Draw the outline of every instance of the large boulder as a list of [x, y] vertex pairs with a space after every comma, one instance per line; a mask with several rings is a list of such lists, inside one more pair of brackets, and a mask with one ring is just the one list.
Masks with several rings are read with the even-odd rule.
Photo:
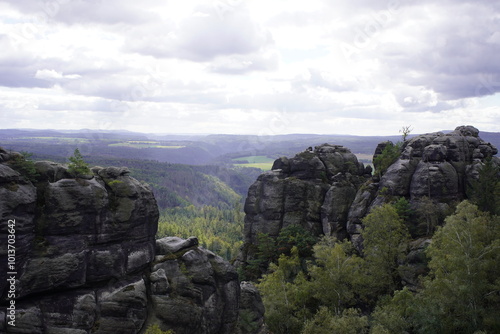
[[151, 270], [150, 278], [152, 289], [153, 312], [150, 316], [150, 322], [159, 323], [162, 330], [171, 329], [178, 334], [203, 333], [211, 333], [230, 334], [236, 332], [239, 307], [240, 289], [237, 272], [234, 267], [210, 251], [197, 247], [198, 243], [196, 237], [185, 240], [174, 237], [167, 237], [156, 241], [158, 252]]

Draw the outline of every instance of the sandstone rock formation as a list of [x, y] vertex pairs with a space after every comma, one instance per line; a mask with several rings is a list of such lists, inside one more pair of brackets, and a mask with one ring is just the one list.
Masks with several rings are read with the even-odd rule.
[[[376, 177], [359, 190], [348, 214], [348, 230], [351, 238], [357, 240], [361, 227], [361, 218], [368, 213], [370, 209], [383, 203], [388, 202], [395, 197], [403, 197], [409, 200], [413, 209], [418, 210], [422, 200], [428, 199], [432, 200], [442, 213], [449, 211], [450, 205], [466, 198], [467, 185], [472, 179], [477, 178], [477, 170], [487, 157], [491, 157], [499, 152], [496, 147], [480, 139], [478, 130], [471, 126], [461, 126], [449, 133], [445, 134], [441, 132], [421, 135], [414, 137], [403, 144], [400, 158], [392, 164], [377, 183]], [[500, 160], [495, 156], [494, 161], [500, 165]]]
[[[373, 208], [401, 196], [410, 202], [413, 209], [418, 209], [420, 202], [429, 197], [442, 212], [449, 210], [449, 204], [466, 198], [466, 188], [469, 181], [477, 176], [478, 168], [486, 158], [495, 155], [498, 151], [494, 146], [482, 140], [477, 129], [471, 126], [461, 126], [449, 133], [436, 133], [419, 135], [403, 143], [402, 150], [399, 159], [392, 164], [381, 178], [371, 175], [371, 167], [364, 167], [349, 150], [343, 147], [325, 144], [298, 154], [292, 158], [281, 158], [275, 161], [272, 170], [261, 175], [250, 188], [245, 206], [245, 245], [256, 245], [258, 233], [264, 233], [274, 237], [278, 236], [282, 228], [294, 224], [300, 225], [316, 236], [333, 235], [340, 239], [349, 238], [357, 247], [361, 247], [360, 233], [362, 229], [361, 219]], [[255, 247], [244, 247], [240, 260], [243, 265], [253, 258]], [[388, 142], [383, 142], [377, 147], [374, 156], [381, 154]], [[495, 157], [494, 161], [500, 165], [499, 159]]]
[[[185, 240], [173, 237], [155, 240], [159, 214], [155, 199], [149, 186], [132, 178], [127, 168], [92, 168], [93, 175], [73, 179], [64, 165], [48, 162], [37, 162], [35, 166], [38, 174], [33, 183], [14, 169], [13, 159], [17, 154], [0, 149], [0, 269], [0, 333], [142, 333], [151, 324], [159, 324], [163, 330], [174, 329], [176, 334], [189, 333], [239, 333], [240, 286], [234, 267], [216, 255], [199, 247], [196, 237]], [[14, 274], [7, 272], [7, 223], [15, 220], [15, 255]], [[7, 310], [11, 300], [15, 301], [15, 327], [8, 325]], [[15, 299], [9, 296], [10, 287], [15, 286]], [[6, 279], [15, 275], [15, 284], [10, 284]], [[255, 321], [262, 321], [262, 315], [257, 311]], [[258, 330], [249, 331], [242, 330], [240, 334], [250, 334]]]
[[[313, 150], [307, 150], [298, 154], [292, 158], [280, 158], [275, 161], [271, 171], [262, 174], [250, 188], [248, 194], [245, 205], [245, 243], [250, 244], [256, 244], [258, 233], [264, 233], [276, 238], [281, 229], [294, 224], [300, 225], [317, 237], [324, 234], [337, 236], [341, 238], [347, 235], [346, 227], [349, 209], [361, 184], [371, 177], [371, 167], [366, 167], [357, 160], [356, 156], [343, 146], [323, 144]], [[241, 261], [244, 263], [254, 255], [243, 252]]]

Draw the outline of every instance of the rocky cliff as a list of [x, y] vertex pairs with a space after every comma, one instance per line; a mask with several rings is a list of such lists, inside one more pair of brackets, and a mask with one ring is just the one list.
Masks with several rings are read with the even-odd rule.
[[36, 162], [35, 167], [38, 175], [30, 181], [14, 162], [20, 155], [0, 149], [0, 220], [1, 224], [0, 275], [0, 333], [143, 333], [150, 324], [159, 324], [163, 330], [172, 329], [176, 334], [207, 333], [239, 333], [238, 322], [240, 309], [251, 309], [257, 321], [263, 319], [258, 308], [240, 303], [240, 294], [246, 295], [249, 289], [246, 285], [241, 290], [235, 269], [221, 258], [199, 247], [196, 237], [185, 240], [173, 237], [155, 240], [159, 213], [152, 191], [148, 186], [132, 178], [126, 168], [110, 167], [106, 168], [94, 167], [91, 175], [72, 177], [65, 166], [49, 162]]
[[[249, 190], [245, 206], [245, 247], [240, 258], [243, 265], [254, 257], [255, 247], [247, 247], [256, 244], [258, 233], [264, 233], [276, 238], [283, 228], [293, 224], [299, 224], [316, 236], [333, 235], [340, 239], [348, 238], [361, 247], [360, 233], [362, 229], [361, 219], [374, 207], [400, 197], [407, 199], [414, 210], [418, 210], [422, 203], [430, 200], [439, 210], [444, 212], [449, 209], [450, 203], [466, 198], [467, 185], [472, 179], [477, 178], [478, 170], [486, 158], [494, 155], [499, 151], [492, 145], [482, 140], [477, 129], [471, 126], [460, 126], [450, 133], [435, 133], [416, 136], [402, 144], [401, 155], [387, 170], [382, 177], [372, 175], [371, 166], [366, 167], [345, 147], [326, 144], [308, 149], [292, 158], [281, 158], [275, 161], [272, 170], [261, 175]], [[381, 154], [386, 143], [381, 143], [375, 151], [375, 156]], [[499, 159], [495, 157], [494, 162], [500, 165]]]

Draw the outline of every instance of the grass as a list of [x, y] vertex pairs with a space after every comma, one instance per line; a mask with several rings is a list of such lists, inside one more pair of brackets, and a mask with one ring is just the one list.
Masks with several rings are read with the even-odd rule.
[[77, 143], [84, 142], [89, 142], [89, 139], [83, 138], [76, 138], [58, 137], [23, 137], [19, 139], [29, 140], [46, 141], [55, 142], [53, 141], [66, 143], [71, 142], [79, 142]]
[[274, 162], [274, 159], [264, 156], [244, 156], [246, 157], [241, 157], [232, 159], [234, 164], [236, 164], [242, 167], [251, 167], [258, 168], [265, 171], [270, 170], [271, 170], [272, 166]]
[[240, 166], [247, 167], [251, 167], [258, 168], [264, 171], [268, 171], [271, 170], [273, 163], [253, 163], [249, 164], [240, 164]]

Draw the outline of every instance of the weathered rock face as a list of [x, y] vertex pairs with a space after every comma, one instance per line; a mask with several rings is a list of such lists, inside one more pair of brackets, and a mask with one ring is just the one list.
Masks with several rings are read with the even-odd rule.
[[[292, 158], [281, 158], [275, 161], [272, 170], [261, 175], [254, 184], [250, 187], [245, 205], [245, 241], [249, 244], [256, 244], [258, 233], [264, 233], [277, 238], [281, 229], [294, 224], [302, 226], [316, 236], [325, 234], [343, 237], [347, 235], [346, 225], [349, 209], [359, 187], [370, 176], [371, 168], [365, 168], [349, 150], [341, 146], [324, 144], [316, 147], [314, 151], [310, 149], [300, 153]], [[244, 263], [252, 254], [243, 253], [241, 258]]]
[[[298, 154], [293, 158], [281, 158], [275, 161], [272, 171], [262, 174], [250, 188], [245, 206], [245, 240], [247, 244], [255, 245], [258, 233], [266, 233], [276, 238], [282, 228], [292, 224], [299, 224], [317, 236], [324, 235], [333, 235], [341, 239], [347, 236], [357, 247], [361, 245], [360, 234], [362, 227], [361, 219], [374, 207], [381, 205], [397, 197], [403, 197], [409, 200], [413, 208], [417, 208], [423, 198], [428, 197], [442, 210], [446, 210], [450, 202], [463, 200], [466, 196], [465, 191], [468, 180], [477, 177], [479, 167], [484, 159], [497, 153], [497, 148], [479, 138], [479, 131], [471, 126], [460, 126], [450, 133], [434, 133], [417, 136], [404, 143], [399, 159], [391, 165], [380, 179], [376, 176], [371, 177], [371, 168], [364, 168], [352, 153], [344, 147], [326, 144]], [[388, 142], [377, 145], [374, 156], [381, 154]], [[241, 255], [243, 263], [252, 257], [250, 246], [248, 252]]]
[[150, 278], [151, 282], [151, 294], [153, 310], [151, 321], [162, 324], [164, 328], [173, 329], [175, 333], [181, 334], [198, 333], [235, 333], [238, 316], [240, 288], [237, 274], [235, 268], [218, 256], [209, 251], [197, 247], [198, 243], [196, 237], [185, 240], [175, 237], [167, 237], [157, 241], [157, 254], [151, 270]]
[[[176, 333], [237, 333], [238, 327], [240, 288], [235, 268], [216, 255], [199, 247], [196, 239], [167, 238], [155, 241], [159, 213], [152, 191], [148, 186], [130, 177], [127, 168], [92, 168], [93, 175], [82, 178], [71, 178], [65, 166], [49, 162], [36, 162], [38, 175], [33, 184], [12, 168], [12, 155], [0, 148], [0, 246], [0, 333], [141, 333], [151, 324], [158, 323], [163, 330], [174, 329]], [[15, 221], [15, 263], [8, 273], [7, 224]], [[15, 287], [15, 327], [7, 324], [9, 320], [7, 307], [13, 298], [9, 295], [11, 287]], [[6, 280], [15, 275], [14, 285]]]
[[[361, 229], [361, 219], [374, 207], [389, 201], [396, 196], [408, 198], [414, 210], [418, 208], [421, 200], [425, 197], [429, 198], [444, 211], [448, 209], [448, 204], [466, 199], [466, 185], [472, 179], [477, 178], [478, 167], [486, 158], [496, 154], [498, 150], [492, 145], [483, 141], [478, 135], [479, 131], [471, 126], [460, 126], [450, 133], [434, 133], [416, 136], [404, 143], [399, 159], [390, 166], [379, 182], [375, 182], [369, 187], [362, 187], [349, 211], [348, 218], [349, 234], [352, 239], [357, 240]], [[498, 162], [498, 157], [493, 160]]]
[[[7, 240], [6, 222], [15, 220], [15, 255], [14, 274], [8, 274], [4, 269], [0, 271], [0, 291], [3, 306], [11, 299], [8, 295], [11, 285], [7, 286], [7, 277], [15, 276], [16, 315], [15, 327], [8, 325], [8, 333], [40, 333], [45, 332], [86, 333], [91, 331], [105, 333], [136, 333], [140, 331], [147, 317], [147, 283], [142, 276], [154, 257], [155, 237], [158, 218], [158, 211], [155, 200], [149, 187], [130, 177], [127, 169], [105, 168], [94, 170], [95, 174], [85, 178], [71, 178], [63, 165], [47, 162], [39, 162], [35, 165], [39, 175], [34, 185], [10, 167], [11, 157], [4, 150], [0, 167], [0, 219], [2, 223], [1, 238]], [[2, 241], [2, 267], [7, 269], [6, 246]], [[4, 317], [1, 321], [1, 330], [6, 330]]]

